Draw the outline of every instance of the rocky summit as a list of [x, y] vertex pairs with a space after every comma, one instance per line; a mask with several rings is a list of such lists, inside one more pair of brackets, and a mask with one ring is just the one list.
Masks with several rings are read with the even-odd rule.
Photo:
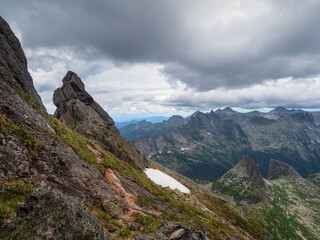
[[138, 168], [142, 169], [147, 166], [148, 161], [143, 154], [130, 144], [127, 143], [121, 136], [119, 131], [115, 125], [113, 119], [108, 114], [86, 91], [83, 83], [76, 73], [69, 71], [63, 79], [63, 85], [54, 91], [53, 102], [57, 107], [54, 116], [67, 126], [88, 138], [96, 142], [106, 149], [122, 159], [134, 164]]
[[291, 177], [298, 178], [302, 176], [291, 166], [287, 164], [271, 158], [269, 168], [268, 179], [272, 180], [275, 179], [285, 177]]
[[258, 202], [262, 200], [264, 195], [267, 190], [267, 186], [264, 179], [263, 179], [257, 166], [254, 162], [253, 159], [247, 156], [243, 156], [239, 162], [230, 170], [218, 180], [213, 184], [213, 191], [223, 194], [232, 195], [235, 201], [243, 203], [245, 202], [254, 203]]

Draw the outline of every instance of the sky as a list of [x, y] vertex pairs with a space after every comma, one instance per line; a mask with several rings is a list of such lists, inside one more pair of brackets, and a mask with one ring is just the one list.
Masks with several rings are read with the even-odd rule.
[[9, 24], [21, 42], [28, 60], [28, 68], [33, 78], [35, 86], [50, 114], [56, 110], [52, 101], [53, 91], [62, 85], [62, 79], [68, 70], [76, 72], [81, 78], [90, 94], [117, 122], [145, 116], [181, 114], [185, 116], [197, 110], [204, 111], [230, 106], [236, 109], [248, 110], [255, 109], [269, 109], [279, 106], [294, 108], [316, 109], [320, 107], [320, 1], [316, 0], [237, 0], [164, 0], [160, 1], [140, 0], [8, 0], [0, 0], [0, 14]]

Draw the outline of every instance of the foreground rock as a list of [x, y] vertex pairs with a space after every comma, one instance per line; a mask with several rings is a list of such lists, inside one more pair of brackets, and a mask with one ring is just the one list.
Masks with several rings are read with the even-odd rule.
[[63, 79], [63, 85], [54, 92], [53, 100], [57, 108], [54, 116], [70, 128], [87, 137], [95, 141], [107, 150], [111, 152], [120, 158], [129, 162], [139, 168], [144, 169], [147, 165], [148, 159], [132, 145], [127, 143], [121, 136], [111, 117], [102, 108], [85, 90], [84, 84], [78, 76], [70, 70]]
[[6, 90], [11, 91], [13, 87], [20, 89], [24, 91], [32, 96], [35, 102], [41, 109], [45, 111], [45, 109], [38, 94], [34, 88], [32, 79], [28, 71], [27, 66], [27, 61], [24, 53], [22, 49], [19, 41], [11, 30], [9, 26], [4, 19], [0, 16], [0, 78], [7, 83], [7, 85], [1, 84], [1, 88], [6, 88]]
[[291, 177], [298, 178], [302, 176], [291, 166], [287, 164], [274, 159], [271, 159], [270, 162], [268, 175], [268, 179], [272, 180], [285, 177]]
[[97, 218], [90, 212], [78, 201], [54, 190], [37, 189], [24, 204], [19, 207], [15, 215], [7, 221], [5, 225], [9, 234], [8, 235], [8, 239], [13, 239], [17, 240], [21, 239], [76, 239], [87, 239], [108, 240], [107, 232], [100, 224]]
[[185, 223], [179, 222], [165, 222], [159, 229], [158, 231], [152, 234], [150, 234], [146, 236], [136, 237], [135, 240], [187, 240], [206, 240], [208, 239], [206, 235], [203, 233], [204, 232], [191, 230]]

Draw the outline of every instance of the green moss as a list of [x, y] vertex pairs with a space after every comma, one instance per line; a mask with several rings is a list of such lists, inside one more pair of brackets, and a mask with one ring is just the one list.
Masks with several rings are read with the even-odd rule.
[[31, 194], [35, 188], [18, 180], [12, 180], [10, 181], [0, 181], [0, 189], [2, 190], [0, 193], [0, 238], [4, 236], [4, 231], [3, 226], [4, 222], [14, 214], [17, 209], [18, 205], [26, 200]]
[[130, 229], [126, 228], [124, 229], [119, 232], [119, 236], [123, 238], [129, 237], [131, 233]]
[[43, 142], [39, 139], [34, 136], [35, 135], [31, 133], [26, 129], [15, 124], [10, 122], [6, 117], [4, 114], [0, 113], [0, 128], [2, 133], [6, 135], [12, 135], [18, 138], [22, 144], [26, 147], [30, 154], [33, 158], [37, 158], [39, 151], [43, 149], [45, 146]]
[[141, 195], [139, 195], [138, 198], [139, 201], [141, 206], [151, 207], [150, 206], [152, 205], [150, 199]]
[[150, 216], [144, 215], [138, 212], [136, 214], [136, 221], [140, 223], [143, 227], [143, 228], [142, 232], [147, 233], [151, 233], [156, 231], [157, 230], [158, 230], [162, 223], [161, 221], [154, 218]]
[[162, 216], [164, 220], [171, 221], [181, 221], [181, 219], [176, 213], [170, 212], [163, 210], [159, 211], [161, 212], [161, 216]]
[[113, 200], [110, 200], [110, 202], [116, 205], [118, 205], [118, 202]]

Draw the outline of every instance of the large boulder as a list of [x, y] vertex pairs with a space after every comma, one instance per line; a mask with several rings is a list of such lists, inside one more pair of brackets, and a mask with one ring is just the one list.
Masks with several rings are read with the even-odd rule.
[[11, 240], [38, 239], [48, 239], [52, 240], [67, 239], [72, 239], [76, 240], [81, 239], [89, 239], [106, 240], [108, 239], [107, 232], [101, 225], [96, 217], [90, 212], [78, 201], [55, 190], [50, 190], [39, 188], [34, 191], [24, 204], [20, 205], [15, 215], [6, 221], [5, 226], [8, 233], [7, 239]]

